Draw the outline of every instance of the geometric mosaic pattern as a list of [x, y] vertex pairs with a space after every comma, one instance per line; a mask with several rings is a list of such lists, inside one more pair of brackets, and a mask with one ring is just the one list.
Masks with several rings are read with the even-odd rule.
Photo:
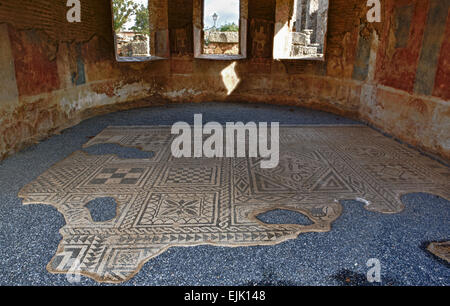
[[[121, 159], [114, 155], [88, 155], [80, 150], [53, 166], [19, 192], [24, 204], [40, 203], [53, 205], [65, 218], [66, 224], [60, 231], [63, 237], [56, 254], [46, 268], [53, 273], [68, 273], [76, 268], [81, 274], [102, 282], [120, 283], [133, 277], [144, 263], [173, 246], [190, 246], [206, 244], [228, 246], [273, 245], [307, 232], [323, 232], [331, 230], [331, 223], [340, 216], [342, 209], [340, 200], [355, 199], [363, 201], [367, 210], [383, 213], [399, 213], [404, 207], [400, 199], [403, 194], [414, 192], [428, 192], [450, 199], [450, 169], [367, 127], [358, 125], [341, 126], [292, 126], [280, 127], [280, 163], [275, 169], [261, 169], [259, 158], [174, 158], [171, 153], [171, 143], [175, 136], [170, 134], [170, 127], [109, 127], [87, 143], [85, 147], [97, 144], [113, 143], [155, 153], [149, 159]], [[258, 214], [275, 209], [289, 209], [302, 213], [311, 220], [312, 225], [282, 224], [267, 225], [256, 218]], [[118, 205], [115, 219], [104, 222], [94, 222], [86, 206], [90, 201], [106, 197], [113, 197]]]

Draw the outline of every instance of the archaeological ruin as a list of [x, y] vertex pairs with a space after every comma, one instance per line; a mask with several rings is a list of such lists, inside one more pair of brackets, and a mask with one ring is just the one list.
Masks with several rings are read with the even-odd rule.
[[[0, 285], [90, 285], [103, 284], [208, 286], [393, 285], [449, 285], [450, 183], [450, 0], [223, 0], [0, 0]], [[184, 141], [176, 142], [176, 133], [186, 132]], [[269, 158], [276, 161], [269, 167], [261, 167]], [[237, 130], [226, 135], [226, 126]]]

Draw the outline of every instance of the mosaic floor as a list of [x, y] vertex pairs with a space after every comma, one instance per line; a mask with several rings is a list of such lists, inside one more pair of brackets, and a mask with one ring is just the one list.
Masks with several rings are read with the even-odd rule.
[[[355, 199], [364, 203], [367, 210], [383, 213], [399, 213], [404, 207], [399, 197], [414, 192], [427, 192], [450, 199], [450, 170], [439, 163], [364, 126], [316, 126], [284, 127], [280, 128], [280, 165], [273, 169], [261, 169], [257, 158], [174, 159], [170, 149], [173, 138], [168, 127], [108, 127], [84, 146], [113, 143], [155, 153], [149, 159], [121, 159], [113, 155], [90, 155], [79, 151], [53, 166], [19, 192], [24, 204], [51, 204], [65, 216], [66, 224], [60, 231], [63, 237], [56, 254], [46, 268], [53, 273], [64, 273], [77, 271], [100, 282], [118, 283], [132, 278], [147, 261], [173, 246], [190, 246], [206, 244], [225, 246], [273, 245], [296, 237], [301, 233], [330, 231], [332, 222], [340, 216], [342, 209], [340, 200]], [[296, 210], [311, 219], [312, 225], [266, 224], [255, 218], [261, 213], [278, 208]], [[86, 205], [93, 200], [106, 197], [115, 198], [117, 205], [117, 213], [114, 219], [104, 222], [94, 222]]]

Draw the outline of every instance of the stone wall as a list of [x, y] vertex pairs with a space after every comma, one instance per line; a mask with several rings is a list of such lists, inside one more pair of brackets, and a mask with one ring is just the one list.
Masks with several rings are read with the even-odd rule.
[[285, 2], [292, 6], [293, 0], [249, 0], [247, 45], [248, 59], [236, 61], [220, 61], [193, 59], [192, 0], [155, 0], [168, 19], [169, 34], [157, 36], [161, 45], [170, 38], [170, 59], [159, 61], [132, 63], [119, 63], [115, 61], [110, 0], [82, 1], [82, 23], [70, 25], [65, 19], [65, 1], [41, 0], [4, 0], [0, 7], [0, 157], [5, 157], [28, 145], [97, 114], [123, 109], [172, 102], [232, 101], [257, 102], [303, 106], [332, 112], [365, 121], [400, 139], [446, 158], [450, 158], [450, 53], [450, 22], [448, 16], [448, 1], [434, 0], [383, 0], [382, 24], [366, 23], [366, 0], [330, 0], [325, 61], [276, 61], [272, 60], [276, 18], [274, 7]]
[[135, 33], [117, 33], [116, 36], [117, 51], [117, 55], [123, 57], [123, 56], [128, 57], [143, 57], [150, 56], [150, 52], [149, 48], [150, 46], [149, 39], [148, 35], [146, 35]]
[[209, 31], [204, 31], [204, 49], [203, 54], [216, 54], [235, 55], [239, 54], [239, 32], [231, 32]]
[[307, 39], [303, 41], [292, 40], [292, 47], [291, 56], [294, 57], [309, 55], [316, 56], [320, 56], [323, 54], [327, 25], [329, 2], [329, 0], [294, 0], [294, 13], [295, 23], [292, 28], [294, 38], [300, 36], [307, 36]]

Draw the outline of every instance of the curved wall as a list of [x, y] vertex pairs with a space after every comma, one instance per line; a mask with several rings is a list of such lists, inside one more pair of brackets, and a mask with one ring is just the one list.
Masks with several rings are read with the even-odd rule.
[[82, 23], [70, 25], [65, 19], [66, 10], [65, 1], [39, 0], [17, 1], [7, 0], [0, 7], [0, 157], [6, 157], [23, 147], [93, 115], [116, 110], [172, 102], [233, 101], [297, 105], [328, 111], [363, 120], [407, 142], [450, 160], [450, 26], [447, 1], [431, 0], [384, 0], [382, 23], [367, 24], [365, 16], [367, 9], [365, 0], [330, 0], [326, 61], [273, 61], [272, 56], [276, 1], [280, 2], [293, 0], [249, 0], [249, 18], [247, 43], [248, 59], [231, 62], [193, 59], [192, 13], [193, 0], [155, 0], [158, 7], [167, 7], [171, 57], [166, 60], [136, 63], [117, 63], [114, 58], [114, 49], [109, 0], [82, 1]]

